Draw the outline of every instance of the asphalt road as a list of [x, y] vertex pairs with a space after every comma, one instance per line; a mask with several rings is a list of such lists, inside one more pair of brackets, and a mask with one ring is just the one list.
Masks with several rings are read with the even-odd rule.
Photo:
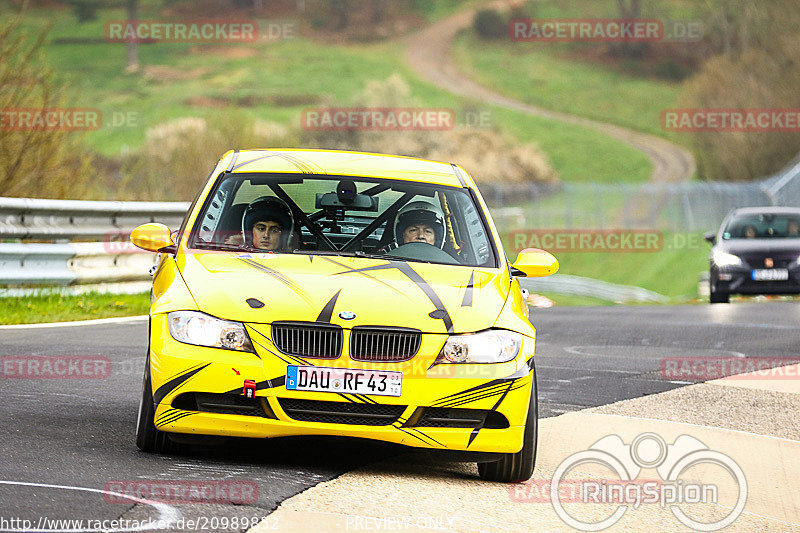
[[[119, 324], [29, 329], [0, 329], [0, 355], [88, 355], [109, 357], [112, 367], [109, 377], [97, 379], [0, 379], [0, 531], [22, 530], [9, 519], [31, 519], [35, 527], [42, 518], [98, 520], [164, 518], [172, 511], [152, 505], [108, 502], [100, 492], [111, 480], [243, 480], [258, 483], [258, 501], [249, 505], [208, 505], [190, 504], [173, 506], [184, 518], [255, 517], [268, 515], [285, 498], [372, 460], [398, 454], [397, 446], [329, 439], [281, 439], [255, 442], [243, 441], [220, 449], [173, 456], [141, 454], [134, 444], [135, 423], [146, 344], [146, 321]], [[689, 383], [664, 378], [659, 371], [661, 359], [681, 357], [780, 357], [800, 359], [800, 306], [792, 301], [708, 306], [565, 308], [532, 311], [532, 320], [538, 331], [537, 364], [541, 417], [660, 392]], [[210, 530], [234, 530], [218, 525]]]

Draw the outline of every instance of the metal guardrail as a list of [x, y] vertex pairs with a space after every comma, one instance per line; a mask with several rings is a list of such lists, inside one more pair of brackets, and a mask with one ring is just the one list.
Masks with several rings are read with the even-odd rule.
[[149, 222], [162, 222], [171, 227], [178, 227], [191, 204], [184, 202], [133, 202], [56, 200], [0, 197], [0, 239], [72, 240], [81, 239], [99, 239], [128, 234], [138, 225]]
[[[16, 240], [57, 241], [46, 243], [0, 242], [0, 285], [12, 286], [29, 285], [60, 286], [150, 280], [148, 270], [154, 263], [156, 255], [135, 248], [127, 239], [131, 231], [138, 225], [149, 222], [162, 222], [173, 228], [178, 227], [190, 205], [184, 202], [115, 202], [31, 199], [25, 198], [0, 198], [0, 240]], [[89, 239], [103, 242], [67, 242]]]
[[520, 285], [531, 292], [547, 292], [594, 297], [603, 300], [621, 303], [635, 302], [658, 303], [665, 303], [669, 301], [668, 297], [640, 287], [615, 284], [595, 279], [563, 274], [555, 274], [545, 278], [519, 278]]

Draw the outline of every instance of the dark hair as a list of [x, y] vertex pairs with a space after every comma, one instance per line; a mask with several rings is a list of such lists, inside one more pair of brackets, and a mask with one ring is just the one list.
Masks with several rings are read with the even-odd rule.
[[243, 217], [242, 226], [247, 244], [251, 244], [252, 237], [250, 233], [257, 222], [262, 221], [271, 221], [275, 222], [281, 226], [282, 232], [280, 241], [279, 250], [287, 250], [289, 246], [289, 240], [294, 231], [294, 224], [291, 210], [285, 202], [277, 197], [263, 196], [251, 202], [246, 208]]

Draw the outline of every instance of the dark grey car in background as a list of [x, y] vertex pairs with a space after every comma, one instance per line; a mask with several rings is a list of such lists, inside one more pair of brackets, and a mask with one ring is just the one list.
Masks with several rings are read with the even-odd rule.
[[784, 207], [750, 207], [733, 209], [723, 221], [717, 233], [707, 233], [704, 238], [713, 244], [710, 255], [710, 303], [727, 303], [731, 294], [753, 295], [758, 294], [782, 295], [789, 294], [800, 294], [800, 208]]

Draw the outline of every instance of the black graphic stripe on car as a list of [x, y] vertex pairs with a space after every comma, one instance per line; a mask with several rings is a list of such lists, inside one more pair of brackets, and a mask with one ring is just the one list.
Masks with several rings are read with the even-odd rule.
[[[461, 406], [481, 400], [485, 398], [496, 396], [503, 393], [504, 389], [500, 388], [492, 391], [481, 394], [476, 396], [472, 396], [465, 400], [448, 403], [439, 405], [438, 407], [456, 407]], [[526, 385], [523, 383], [510, 388], [513, 390], [524, 387]]]
[[312, 300], [305, 291], [302, 286], [284, 274], [267, 266], [261, 264], [256, 261], [249, 258], [239, 257], [238, 259], [252, 267], [261, 271], [271, 276], [281, 282], [306, 301], [307, 303], [312, 304]]
[[454, 400], [459, 400], [474, 393], [480, 393], [492, 388], [500, 386], [508, 380], [496, 379], [460, 392], [445, 396], [432, 403], [435, 405]]
[[181, 386], [188, 380], [199, 372], [208, 367], [212, 363], [207, 363], [192, 370], [190, 370], [183, 374], [168, 381], [162, 385], [154, 392], [153, 397], [154, 404], [158, 405], [168, 394]]
[[162, 421], [154, 425], [158, 427], [162, 427], [171, 423], [173, 423], [180, 419], [196, 414], [192, 412], [183, 412], [168, 420]]
[[340, 294], [342, 289], [339, 289], [326, 304], [318, 316], [316, 322], [330, 323], [337, 300]]
[[[467, 447], [469, 447], [477, 436], [479, 432], [483, 427], [485, 423], [485, 416], [484, 418], [477, 427], [473, 429], [468, 440]], [[497, 401], [494, 405], [491, 410], [496, 411], [500, 404], [507, 395], [512, 388], [515, 382], [510, 382], [508, 388], [503, 392], [501, 397]]]
[[[355, 269], [336, 260], [330, 257], [322, 256], [323, 259], [343, 268], [347, 271], [335, 273], [331, 275], [338, 275], [352, 273], [357, 273], [373, 281], [381, 284], [401, 295], [405, 296], [405, 294], [394, 286], [359, 269]], [[387, 268], [391, 268], [391, 265], [383, 265]]]
[[357, 273], [375, 270], [380, 270], [393, 268], [397, 269], [418, 286], [435, 307], [437, 311], [442, 311], [440, 319], [442, 320], [448, 333], [454, 333], [452, 318], [443, 303], [437, 294], [426, 280], [407, 263], [395, 261], [389, 261], [389, 263], [356, 269], [338, 273], [336, 274], [353, 273]]
[[473, 302], [473, 291], [474, 273], [474, 269], [470, 275], [469, 280], [465, 288], [464, 296], [462, 300], [461, 307], [467, 307], [467, 306], [471, 307]]

